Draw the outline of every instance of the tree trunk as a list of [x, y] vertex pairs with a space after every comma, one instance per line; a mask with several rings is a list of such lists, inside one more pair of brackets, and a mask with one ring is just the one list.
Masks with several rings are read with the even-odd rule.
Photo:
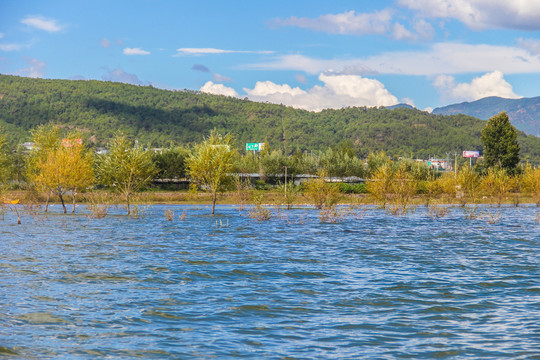
[[72, 213], [75, 213], [76, 195], [76, 189], [73, 189], [72, 192]]
[[51, 193], [49, 190], [47, 193], [46, 203], [45, 204], [45, 210], [43, 211], [47, 212], [48, 211], [48, 207]]
[[63, 197], [64, 196], [60, 193], [58, 193], [59, 198], [60, 198], [63, 209], [64, 214], [68, 213], [67, 212], [67, 211]]
[[128, 217], [131, 213], [130, 208], [130, 201], [129, 194], [126, 194], [127, 211], [127, 213]]
[[211, 213], [213, 216], [215, 211], [215, 207], [217, 196], [217, 191], [214, 191], [213, 194], [212, 205], [212, 209]]

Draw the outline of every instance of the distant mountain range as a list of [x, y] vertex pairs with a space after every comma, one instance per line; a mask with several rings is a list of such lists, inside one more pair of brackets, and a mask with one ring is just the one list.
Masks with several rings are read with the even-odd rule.
[[497, 97], [487, 97], [476, 101], [460, 103], [434, 109], [432, 114], [452, 115], [459, 114], [463, 114], [475, 117], [483, 120], [487, 120], [491, 117], [503, 111], [506, 111], [513, 125], [519, 130], [531, 135], [540, 136], [540, 97], [513, 99], [509, 99]]

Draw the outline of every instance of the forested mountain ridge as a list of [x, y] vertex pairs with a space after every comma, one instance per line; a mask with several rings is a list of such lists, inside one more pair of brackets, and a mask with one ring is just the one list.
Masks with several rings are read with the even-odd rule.
[[465, 102], [434, 109], [432, 113], [445, 115], [464, 114], [469, 115], [481, 119], [486, 120], [502, 111], [506, 111], [512, 123], [517, 129], [536, 136], [540, 136], [540, 97], [513, 99], [509, 99], [497, 97], [487, 97], [473, 102]]
[[[29, 131], [37, 125], [52, 122], [82, 130], [84, 138], [97, 145], [104, 145], [119, 130], [145, 144], [157, 147], [166, 146], [172, 142], [179, 144], [199, 142], [214, 128], [223, 133], [229, 132], [235, 135], [238, 148], [242, 149], [246, 142], [268, 142], [272, 148], [284, 148], [286, 153], [324, 149], [346, 141], [352, 143], [359, 156], [366, 156], [371, 152], [384, 150], [391, 155], [420, 157], [435, 156], [446, 157], [447, 152], [460, 152], [464, 150], [483, 150], [479, 135], [486, 122], [466, 115], [443, 116], [406, 108], [391, 109], [358, 107], [323, 111], [318, 113], [277, 105], [189, 91], [171, 91], [119, 83], [96, 81], [33, 79], [0, 74], [0, 125], [13, 145], [30, 140]], [[523, 159], [540, 163], [540, 138], [519, 133]]]

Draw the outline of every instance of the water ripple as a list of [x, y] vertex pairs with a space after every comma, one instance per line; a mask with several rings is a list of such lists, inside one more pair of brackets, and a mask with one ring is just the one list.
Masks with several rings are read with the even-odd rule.
[[[536, 220], [538, 209], [528, 206], [502, 208], [500, 221], [492, 225], [485, 219], [466, 220], [460, 208], [450, 208], [448, 216], [433, 220], [422, 207], [407, 216], [393, 217], [374, 207], [363, 208], [358, 215], [336, 224], [319, 224], [317, 211], [297, 208], [267, 222], [252, 221], [233, 206], [218, 206], [219, 217], [208, 216], [208, 208], [153, 206], [142, 220], [128, 219], [118, 214], [88, 222], [86, 217], [55, 214], [25, 218], [22, 225], [12, 227], [13, 219], [6, 213], [0, 234], [0, 357], [39, 358], [253, 358], [337, 358], [341, 359], [378, 358], [491, 358], [534, 359], [540, 354], [540, 224]], [[186, 213], [185, 221], [169, 222], [163, 216], [164, 208]], [[494, 209], [483, 207], [479, 211], [496, 213]]]

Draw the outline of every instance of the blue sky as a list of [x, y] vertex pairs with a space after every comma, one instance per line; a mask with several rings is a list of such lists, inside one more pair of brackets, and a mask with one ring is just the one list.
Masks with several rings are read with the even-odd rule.
[[1, 0], [0, 5], [0, 73], [52, 79], [92, 79], [114, 81], [172, 89], [187, 89], [283, 104], [315, 111], [346, 106], [376, 106], [408, 103], [423, 109], [490, 96], [512, 98], [540, 96], [540, 0], [475, 0], [299, 1], [141, 0], [47, 0]]

